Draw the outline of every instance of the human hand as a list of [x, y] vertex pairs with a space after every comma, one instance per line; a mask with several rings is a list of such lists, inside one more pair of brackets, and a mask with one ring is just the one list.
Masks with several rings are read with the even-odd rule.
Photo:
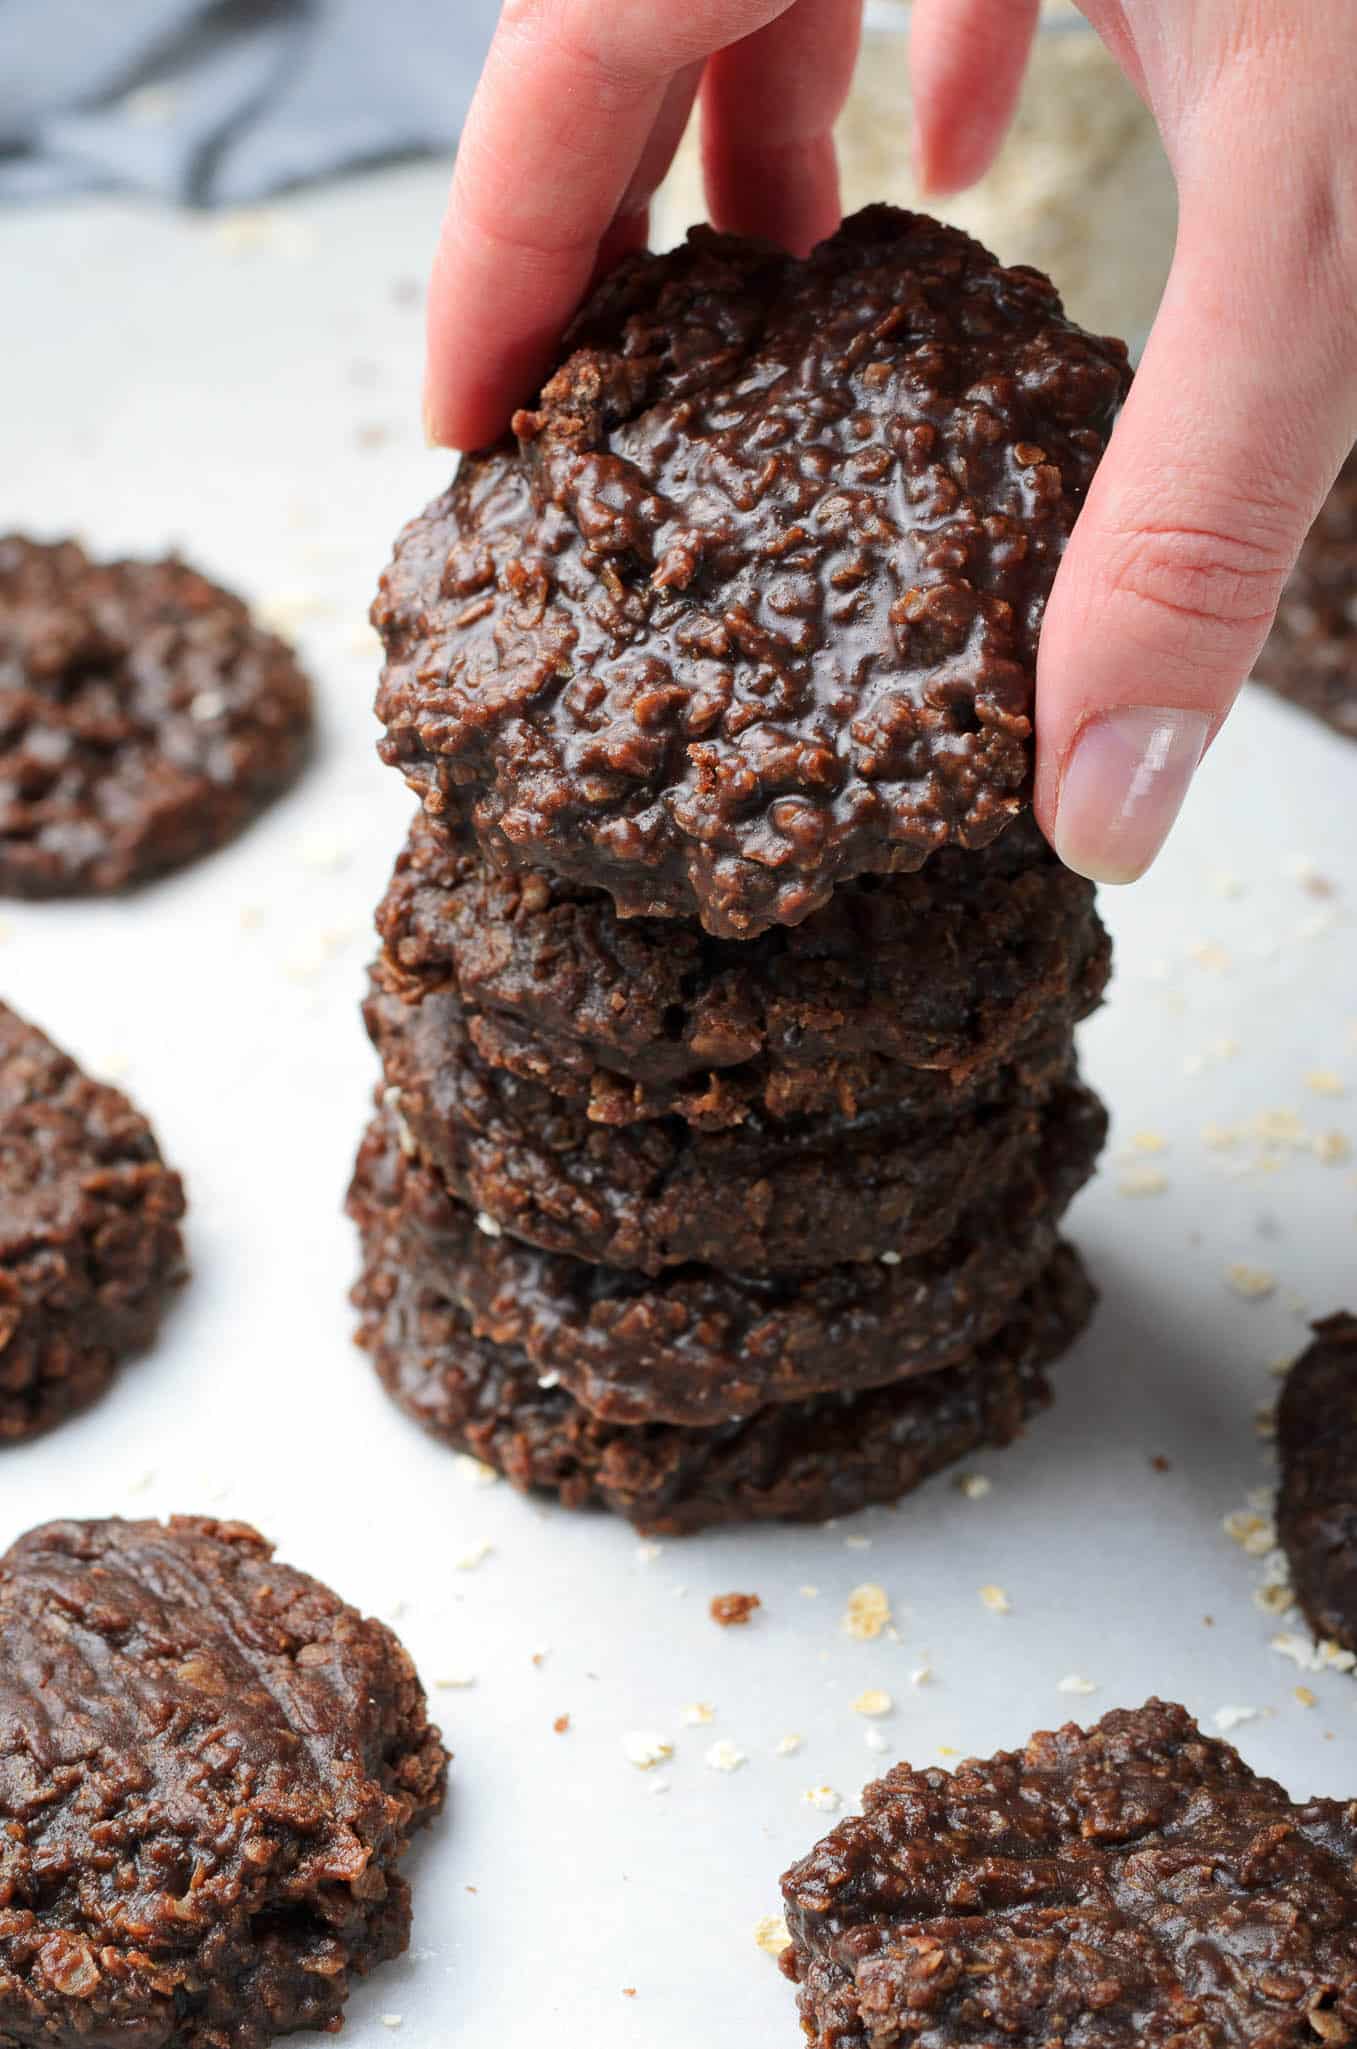
[[[1351, 0], [1310, 0], [1299, 10], [1268, 0], [1084, 0], [1084, 9], [1155, 112], [1179, 185], [1181, 221], [1174, 271], [1134, 389], [1057, 578], [1043, 628], [1038, 674], [1036, 808], [1042, 825], [1071, 866], [1105, 881], [1134, 880], [1152, 861], [1261, 644], [1298, 547], [1357, 432], [1357, 347], [1349, 312], [1357, 276], [1357, 114], [1346, 86]], [[709, 210], [717, 225], [805, 249], [838, 222], [832, 124], [848, 91], [858, 40], [860, 0], [698, 0], [680, 15], [657, 0], [508, 0], [462, 144], [430, 293], [426, 415], [432, 440], [472, 447], [498, 434], [513, 404], [532, 391], [593, 275], [645, 240], [647, 202], [664, 175], [700, 86]], [[951, 191], [981, 174], [1000, 143], [1024, 72], [1039, 0], [914, 0], [916, 161], [924, 189]]]
[[838, 226], [840, 211], [833, 127], [851, 83], [859, 43], [861, 0], [505, 0], [494, 41], [459, 144], [450, 198], [430, 284], [425, 419], [430, 440], [453, 447], [474, 448], [499, 435], [511, 410], [537, 387], [565, 327], [596, 275], [647, 240], [649, 202], [669, 167], [699, 92], [702, 99], [704, 168], [710, 219], [723, 230], [764, 236], [802, 254]]
[[[1177, 180], [1181, 222], [1171, 278], [1130, 398], [1077, 524], [1046, 610], [1038, 663], [1036, 808], [1043, 827], [1069, 865], [1099, 880], [1129, 882], [1151, 863], [1173, 823], [1201, 757], [1219, 729], [1261, 646], [1300, 544], [1357, 435], [1357, 109], [1351, 89], [1352, 0], [1079, 0], [1156, 117]], [[952, 191], [980, 176], [1000, 146], [1037, 18], [1037, 0], [915, 0], [912, 33], [917, 169], [926, 191]]]

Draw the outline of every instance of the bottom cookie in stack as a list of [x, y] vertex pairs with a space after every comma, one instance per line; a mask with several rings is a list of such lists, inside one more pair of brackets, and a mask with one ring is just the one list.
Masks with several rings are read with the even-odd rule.
[[[818, 1369], [822, 1391], [702, 1426], [664, 1420], [617, 1423], [576, 1398], [537, 1355], [531, 1316], [518, 1327], [526, 1345], [485, 1336], [491, 1312], [468, 1301], [469, 1260], [439, 1273], [430, 1216], [443, 1204], [448, 1230], [468, 1215], [402, 1147], [399, 1129], [389, 1116], [375, 1123], [361, 1152], [349, 1203], [362, 1240], [365, 1267], [354, 1297], [362, 1316], [360, 1336], [389, 1394], [432, 1434], [496, 1467], [519, 1487], [553, 1492], [568, 1506], [603, 1505], [653, 1533], [680, 1533], [738, 1520], [815, 1520], [898, 1499], [940, 1469], [983, 1448], [1008, 1444], [1051, 1397], [1043, 1369], [1071, 1344], [1091, 1314], [1095, 1294], [1075, 1251], [1056, 1237], [1056, 1221], [1092, 1165], [1102, 1135], [1099, 1116], [1086, 1110], [1065, 1141], [1063, 1166], [1053, 1174], [1042, 1229], [1030, 1230], [1025, 1258], [1012, 1258], [1002, 1240], [991, 1256], [1009, 1278], [1006, 1301], [995, 1291], [979, 1308], [966, 1288], [954, 1297], [961, 1337], [942, 1366], [876, 1385], [835, 1387], [839, 1328], [853, 1332], [859, 1359], [874, 1356], [869, 1327], [904, 1318], [924, 1282], [914, 1262], [829, 1269], [800, 1278], [791, 1292], [722, 1275], [676, 1276], [665, 1304], [654, 1287], [631, 1292], [623, 1324], [610, 1320], [606, 1348], [623, 1354], [631, 1327], [688, 1340], [695, 1354], [729, 1341], [734, 1304], [743, 1290], [751, 1315], [762, 1304], [764, 1326], [786, 1323], [803, 1342], [818, 1301], [837, 1301], [837, 1320], [826, 1318]], [[505, 1251], [521, 1272], [504, 1276], [504, 1298], [534, 1294], [524, 1283], [528, 1264], [560, 1291], [563, 1269], [580, 1268], [578, 1296], [604, 1299], [613, 1275], [491, 1235], [486, 1257]], [[671, 1293], [686, 1282], [709, 1298], [695, 1317]], [[609, 1386], [596, 1361], [575, 1380], [598, 1394]], [[633, 1415], [646, 1394], [632, 1377], [625, 1405]], [[763, 1356], [781, 1362], [786, 1353], [764, 1335]], [[575, 1320], [574, 1335], [591, 1329], [588, 1315]]]

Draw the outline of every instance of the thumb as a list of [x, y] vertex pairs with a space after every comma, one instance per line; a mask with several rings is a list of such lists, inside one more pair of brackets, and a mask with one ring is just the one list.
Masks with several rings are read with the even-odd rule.
[[1135, 385], [1077, 523], [1047, 607], [1038, 662], [1036, 808], [1043, 828], [1068, 866], [1098, 881], [1130, 882], [1151, 865], [1174, 822], [1193, 776], [1260, 650], [1300, 544], [1357, 433], [1357, 355], [1348, 335], [1354, 256], [1334, 231], [1332, 209], [1303, 189], [1286, 194], [1275, 163], [1233, 183], [1216, 161], [1208, 201], [1181, 176], [1182, 214], [1172, 276]]

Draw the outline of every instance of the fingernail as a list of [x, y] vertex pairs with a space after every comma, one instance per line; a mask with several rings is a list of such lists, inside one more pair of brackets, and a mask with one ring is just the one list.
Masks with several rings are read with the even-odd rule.
[[1154, 861], [1176, 820], [1208, 740], [1212, 721], [1206, 713], [1182, 708], [1126, 707], [1097, 717], [1084, 727], [1067, 762], [1058, 802], [1054, 835], [1057, 852], [1068, 867], [1095, 881], [1122, 884], [1136, 880]]

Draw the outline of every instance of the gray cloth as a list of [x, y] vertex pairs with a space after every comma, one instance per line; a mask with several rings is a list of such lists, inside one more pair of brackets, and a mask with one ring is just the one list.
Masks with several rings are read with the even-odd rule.
[[290, 186], [386, 159], [450, 150], [465, 112], [498, 12], [498, 0], [186, 0], [0, 0], [0, 202], [91, 190], [128, 189], [184, 204], [209, 206], [249, 204]]

